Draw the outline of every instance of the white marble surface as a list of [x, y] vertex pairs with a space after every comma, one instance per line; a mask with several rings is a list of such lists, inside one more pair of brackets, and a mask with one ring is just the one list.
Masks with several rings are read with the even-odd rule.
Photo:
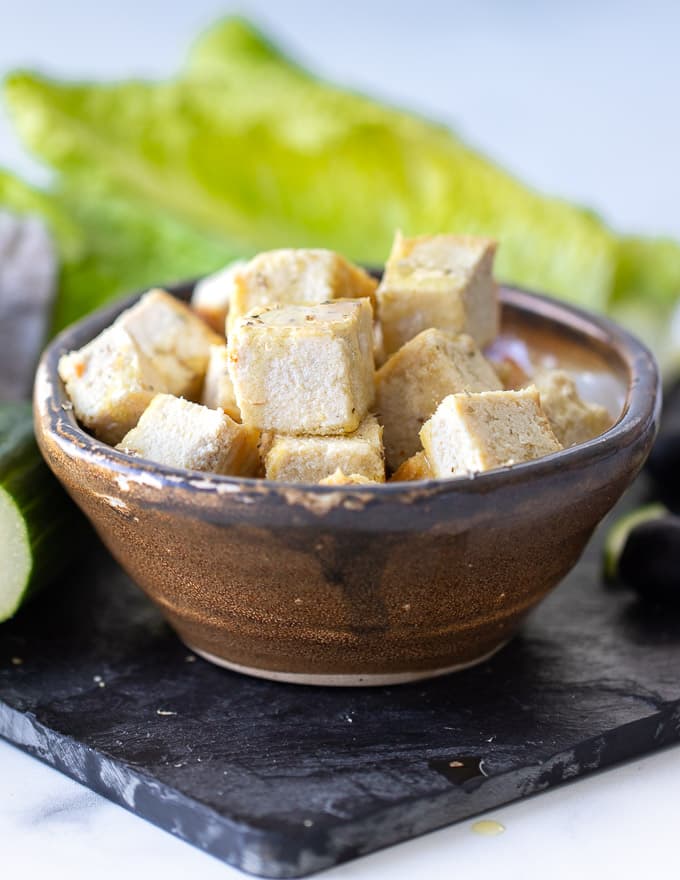
[[[506, 831], [492, 838], [475, 833], [469, 820], [328, 871], [328, 880], [369, 880], [389, 876], [390, 880], [411, 880], [415, 875], [432, 880], [451, 880], [452, 876], [469, 880], [568, 880], [607, 877], [613, 870], [620, 879], [654, 876], [654, 872], [677, 863], [678, 791], [680, 784], [680, 750], [676, 748], [639, 760], [489, 813], [487, 817], [504, 824]], [[243, 878], [241, 874], [121, 809], [0, 741], [0, 874], [3, 878], [48, 876], [52, 880], [119, 880], [125, 878], [160, 877], [166, 880]]]
[[[242, 0], [237, 8], [257, 15], [321, 72], [455, 124], [467, 137], [539, 188], [592, 205], [620, 230], [680, 235], [680, 204], [678, 84], [680, 80], [680, 8], [669, 2], [584, 2], [541, 4], [524, 0], [470, 3], [349, 0], [329, 5], [310, 0]], [[469, 821], [335, 869], [327, 875], [339, 878], [451, 878], [590, 878], [612, 873], [625, 880], [677, 863], [677, 830], [680, 825], [680, 749], [672, 749], [494, 812], [507, 831], [493, 839], [476, 835]], [[78, 880], [149, 876], [223, 878], [240, 875], [0, 742], [0, 876]], [[191, 34], [231, 7], [229, 3], [122, 0], [111, 3], [0, 0], [0, 72], [19, 66], [39, 67], [67, 77], [163, 76], [173, 71]], [[42, 180], [46, 173], [22, 153], [0, 111], [0, 162]]]

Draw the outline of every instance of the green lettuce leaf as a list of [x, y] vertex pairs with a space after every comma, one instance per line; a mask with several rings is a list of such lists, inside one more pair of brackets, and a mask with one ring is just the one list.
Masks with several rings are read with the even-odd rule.
[[628, 237], [621, 239], [612, 299], [607, 310], [610, 316], [631, 330], [646, 342], [667, 372], [676, 372], [680, 366], [680, 339], [678, 335], [678, 327], [680, 288], [680, 248], [676, 242], [669, 239], [647, 239]]
[[98, 200], [82, 198], [79, 191], [63, 190], [57, 195], [60, 203], [87, 233], [87, 250], [81, 259], [65, 267], [55, 312], [54, 327], [60, 329], [97, 306], [125, 293], [155, 285], [164, 286], [215, 271], [236, 257], [243, 255], [243, 251], [222, 239], [201, 233], [175, 219], [137, 201], [107, 196]]
[[52, 195], [35, 189], [21, 181], [8, 172], [0, 169], [0, 209], [5, 209], [19, 214], [36, 215], [43, 218], [50, 228], [52, 234], [59, 247], [63, 262], [77, 262], [84, 254], [86, 247], [83, 232], [68, 213]]
[[613, 294], [614, 302], [635, 298], [651, 307], [671, 305], [673, 300], [680, 295], [680, 247], [677, 242], [667, 238], [647, 239], [636, 237], [623, 237], [620, 242]]
[[31, 149], [86, 191], [89, 181], [96, 180], [110, 191], [136, 197], [198, 230], [240, 243], [241, 247], [328, 246], [363, 262], [382, 263], [398, 226], [407, 234], [456, 230], [493, 235], [501, 241], [497, 271], [507, 280], [547, 290], [599, 309], [606, 306], [616, 273], [617, 240], [591, 213], [534, 193], [463, 144], [447, 130], [418, 117], [321, 83], [291, 63], [243, 22], [226, 21], [194, 48], [187, 69], [172, 83], [133, 82], [114, 85], [63, 84], [22, 72], [10, 76], [4, 92], [19, 132]]
[[219, 22], [198, 38], [190, 49], [183, 75], [189, 77], [222, 77], [251, 75], [272, 77], [295, 76], [308, 80], [314, 79], [308, 72], [262, 32], [253, 26], [251, 22], [238, 16], [232, 16]]
[[442, 127], [420, 117], [321, 82], [281, 53], [276, 46], [239, 18], [220, 23], [196, 43], [176, 80], [160, 83], [136, 81], [111, 85], [69, 84], [22, 72], [9, 76], [4, 93], [17, 128], [28, 147], [59, 172], [62, 190], [55, 195], [59, 206], [86, 230], [87, 254], [64, 289], [60, 323], [117, 290], [208, 271], [233, 256], [278, 246], [322, 246], [336, 249], [361, 262], [380, 265], [384, 260], [397, 227], [408, 233], [459, 231], [495, 236], [501, 243], [496, 269], [503, 280], [551, 293], [593, 309], [615, 309], [624, 316], [644, 302], [654, 328], [662, 325], [680, 292], [680, 247], [674, 242], [618, 238], [591, 212], [533, 192]]
[[241, 253], [226, 242], [201, 233], [139, 202], [97, 193], [90, 189], [90, 199], [83, 199], [80, 190], [64, 186], [53, 192], [39, 192], [16, 180], [6, 173], [0, 172], [0, 205], [19, 214], [36, 214], [44, 219], [58, 244], [61, 258], [59, 293], [53, 319], [53, 330], [57, 331], [91, 310], [122, 294], [153, 285], [169, 284], [216, 270]]

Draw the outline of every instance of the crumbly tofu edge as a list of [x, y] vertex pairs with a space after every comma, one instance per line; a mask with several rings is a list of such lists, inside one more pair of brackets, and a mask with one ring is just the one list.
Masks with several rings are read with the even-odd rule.
[[361, 474], [351, 473], [353, 474], [346, 474], [338, 467], [335, 472], [329, 476], [324, 478], [319, 481], [319, 485], [332, 486], [367, 485], [379, 485], [380, 483]]
[[434, 475], [425, 451], [421, 449], [409, 458], [405, 460], [391, 476], [390, 482], [413, 481], [432, 479]]
[[543, 369], [536, 372], [531, 382], [538, 390], [541, 400], [541, 405], [556, 436], [565, 448], [593, 439], [601, 434], [611, 426], [613, 420], [608, 410], [601, 405], [587, 402], [580, 396], [574, 379], [563, 369]]

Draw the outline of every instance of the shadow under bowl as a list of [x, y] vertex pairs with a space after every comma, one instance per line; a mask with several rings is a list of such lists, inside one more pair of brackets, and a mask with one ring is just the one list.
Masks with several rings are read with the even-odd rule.
[[[536, 357], [554, 356], [562, 366], [605, 377], [615, 391], [616, 421], [606, 433], [588, 442], [544, 458], [468, 478], [346, 487], [288, 484], [179, 470], [131, 457], [94, 439], [78, 426], [56, 369], [61, 353], [82, 347], [136, 300], [137, 296], [95, 313], [60, 334], [45, 351], [37, 373], [35, 391], [36, 436], [48, 464], [93, 525], [117, 561], [157, 605], [185, 643], [206, 659], [249, 674], [296, 683], [331, 685], [383, 685], [436, 676], [480, 662], [502, 647], [517, 631], [528, 612], [573, 568], [594, 529], [640, 470], [653, 442], [660, 408], [660, 379], [655, 361], [646, 348], [615, 324], [544, 297], [508, 287], [501, 289], [503, 333], [523, 339]], [[191, 284], [172, 289], [179, 298], [189, 298]]]

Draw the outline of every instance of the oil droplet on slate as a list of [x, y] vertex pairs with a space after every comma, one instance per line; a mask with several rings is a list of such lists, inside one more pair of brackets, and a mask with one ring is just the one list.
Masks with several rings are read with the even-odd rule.
[[463, 755], [447, 758], [431, 759], [428, 763], [428, 767], [443, 775], [447, 780], [455, 784], [462, 785], [473, 780], [482, 779], [487, 775], [483, 766], [483, 760], [480, 756]]
[[501, 834], [506, 830], [504, 825], [494, 820], [480, 820], [471, 825], [471, 830], [476, 833], [483, 836], [495, 836]]

